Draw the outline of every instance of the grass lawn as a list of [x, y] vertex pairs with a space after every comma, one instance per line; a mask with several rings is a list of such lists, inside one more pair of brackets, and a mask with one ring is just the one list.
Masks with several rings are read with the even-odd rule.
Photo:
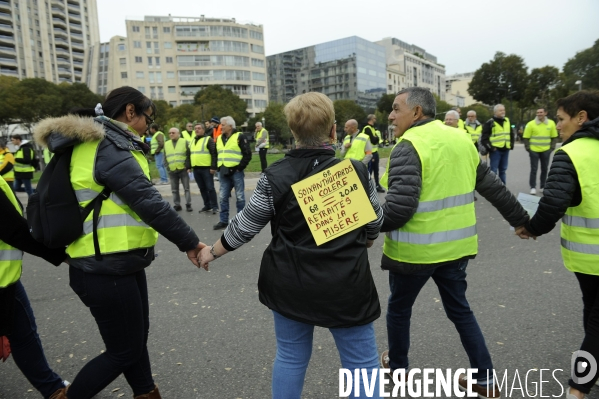
[[[260, 160], [257, 153], [253, 153], [252, 158], [246, 170], [248, 172], [261, 172]], [[281, 153], [277, 154], [267, 154], [267, 161], [268, 165], [269, 165], [280, 159], [284, 157], [285, 153]], [[380, 158], [388, 158], [391, 151], [393, 147], [385, 147], [378, 150]], [[151, 177], [155, 179], [160, 178], [154, 162], [149, 163]], [[34, 173], [33, 183], [37, 183], [42, 173], [38, 171]], [[337, 152], [337, 156], [340, 156], [338, 150]]]

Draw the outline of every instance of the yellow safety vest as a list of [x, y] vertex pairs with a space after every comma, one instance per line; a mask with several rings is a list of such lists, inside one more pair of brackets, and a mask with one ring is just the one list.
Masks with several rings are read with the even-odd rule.
[[503, 126], [499, 125], [493, 118], [493, 124], [492, 133], [490, 138], [490, 142], [492, 146], [499, 148], [506, 148], [511, 149], [511, 125], [509, 120], [506, 116]]
[[157, 139], [158, 135], [163, 135], [164, 137], [164, 133], [160, 131], [158, 131], [152, 136], [150, 144], [151, 146], [151, 155], [154, 155], [159, 145], [159, 143]]
[[480, 139], [482, 132], [482, 124], [478, 124], [476, 128], [472, 128], [469, 124], [465, 124], [464, 126], [466, 131], [470, 134], [472, 141], [472, 142], [476, 143]]
[[[97, 225], [98, 240], [101, 254], [108, 254], [133, 251], [132, 250], [152, 247], [156, 244], [158, 236], [157, 232], [146, 224], [137, 214], [113, 192], [102, 204]], [[99, 141], [79, 143], [74, 147], [71, 162], [71, 183], [77, 197], [80, 206], [84, 207], [105, 189], [94, 180], [95, 159]], [[84, 222], [83, 235], [68, 246], [66, 252], [72, 258], [82, 258], [94, 256], [95, 252], [93, 238], [93, 212], [91, 212]], [[147, 178], [150, 178], [148, 162], [142, 151], [130, 151], [139, 164]]]
[[376, 144], [372, 144], [372, 153], [374, 153], [378, 152], [378, 150], [379, 146], [382, 141], [382, 136], [380, 131], [375, 129], [374, 134], [379, 140], [379, 143], [375, 145]]
[[[411, 128], [400, 138], [399, 142], [405, 140], [410, 141], [418, 153], [422, 167], [422, 188], [416, 213], [404, 226], [396, 230], [386, 233], [383, 250], [385, 255], [397, 261], [416, 264], [433, 264], [455, 260], [477, 254], [477, 243], [476, 220], [474, 204], [474, 192], [476, 181], [476, 171], [479, 161], [478, 154], [469, 137], [460, 130], [444, 125], [441, 121], [435, 120], [424, 125]], [[380, 183], [388, 188], [388, 165], [387, 170]]]
[[44, 160], [45, 165], [48, 165], [52, 158], [54, 154], [51, 152], [50, 152], [48, 148], [44, 148], [43, 150], [43, 154]]
[[366, 143], [369, 142], [369, 136], [365, 133], [357, 133], [352, 141], [350, 134], [346, 139], [352, 143], [351, 147], [347, 151], [345, 155], [344, 159], [353, 159], [358, 161], [362, 161], [366, 155], [365, 152]]
[[[34, 166], [25, 164], [21, 164], [16, 161], [15, 160], [14, 171], [19, 173], [34, 172], [35, 170]], [[19, 149], [15, 155], [15, 158], [24, 158], [23, 149], [23, 148], [19, 148]], [[31, 159], [34, 159], [35, 155], [34, 150], [28, 147], [24, 148], [31, 152]]]
[[599, 140], [592, 138], [580, 138], [558, 149], [566, 152], [572, 161], [577, 173], [582, 195], [582, 202], [577, 206], [568, 208], [562, 220], [561, 227], [561, 251], [565, 267], [570, 271], [593, 275], [599, 275], [599, 193], [597, 189], [599, 185], [599, 177], [597, 173], [599, 166]]
[[185, 169], [185, 165], [186, 155], [188, 143], [185, 139], [179, 138], [175, 147], [172, 140], [165, 142], [164, 149], [166, 155], [166, 159], [170, 170], [173, 171]]
[[238, 142], [239, 137], [240, 133], [238, 132], [232, 134], [224, 146], [222, 138], [223, 137], [222, 133], [218, 138], [217, 141], [218, 163], [218, 167], [222, 166], [229, 167], [233, 167], [238, 165], [241, 161], [243, 157]]
[[[17, 282], [20, 278], [22, 271], [22, 265], [23, 251], [20, 250], [0, 240], [0, 289], [11, 285]], [[22, 217], [22, 210], [12, 190], [7, 182], [0, 175], [0, 188], [5, 194]]]
[[467, 130], [465, 128], [465, 124], [463, 120], [460, 118], [458, 118], [458, 128], [463, 130]]
[[[14, 181], [14, 166], [13, 164], [13, 169], [2, 176], [5, 180], [10, 181]], [[4, 161], [5, 156], [6, 152], [4, 152], [0, 154], [0, 163], [1, 165]]]
[[534, 152], [544, 152], [550, 150], [551, 146], [551, 140], [558, 137], [558, 134], [555, 123], [551, 120], [547, 118], [545, 124], [544, 122], [537, 124], [535, 120], [528, 122], [523, 133], [523, 139], [530, 139], [530, 150]]
[[193, 135], [189, 132], [185, 130], [184, 129], [181, 133], [181, 137], [185, 139], [186, 141], [191, 142]]
[[204, 136], [195, 142], [195, 140], [191, 142], [191, 149], [190, 147], [191, 155], [191, 166], [201, 166], [206, 167], [211, 165], [212, 158], [207, 146], [210, 136]]
[[264, 135], [266, 135], [265, 140], [266, 146], [262, 148], [264, 148], [268, 149], [269, 147], [269, 133], [266, 129], [262, 128], [260, 131], [255, 134], [255, 140], [257, 141], [262, 139]]

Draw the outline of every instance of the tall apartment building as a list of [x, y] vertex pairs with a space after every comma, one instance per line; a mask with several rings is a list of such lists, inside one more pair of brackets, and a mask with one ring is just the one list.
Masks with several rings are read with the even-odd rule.
[[405, 74], [406, 84], [407, 87], [417, 86], [429, 88], [431, 91], [439, 96], [441, 100], [445, 100], [445, 69], [444, 65], [438, 63], [436, 57], [428, 53], [422, 48], [402, 41], [396, 38], [385, 38], [374, 43], [384, 46], [388, 65], [397, 65], [399, 72]]
[[268, 95], [266, 80], [266, 59], [264, 53], [263, 26], [237, 23], [235, 19], [206, 18], [202, 16], [196, 18], [164, 16], [147, 16], [142, 20], [126, 20], [127, 37], [115, 36], [109, 42], [96, 44], [89, 53], [87, 82], [91, 90], [104, 95], [112, 89], [125, 85], [135, 87], [152, 99], [165, 101], [174, 106], [193, 102], [195, 94], [209, 85], [221, 85], [239, 95], [247, 104], [247, 112], [253, 115], [264, 110], [267, 105]]
[[332, 100], [346, 99], [353, 100], [366, 109], [374, 109], [378, 100], [386, 91], [386, 79], [385, 48], [361, 38], [354, 36], [268, 56], [268, 79], [270, 100], [285, 103], [289, 101], [296, 95], [312, 91], [324, 93]]
[[469, 73], [465, 73], [450, 75], [446, 76], [446, 101], [451, 104], [462, 107], [464, 106], [471, 105], [477, 102], [468, 92], [469, 85], [475, 73], [471, 72]]
[[20, 78], [43, 78], [54, 83], [67, 82], [84, 82], [85, 71], [84, 64], [84, 55], [90, 44], [99, 41], [98, 13], [95, 0], [0, 0], [0, 75], [14, 76]]

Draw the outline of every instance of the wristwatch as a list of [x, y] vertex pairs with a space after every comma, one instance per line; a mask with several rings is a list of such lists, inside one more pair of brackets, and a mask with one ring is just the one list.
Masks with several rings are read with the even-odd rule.
[[214, 251], [214, 246], [211, 246], [210, 249], [210, 253], [213, 257], [215, 259], [219, 258], [221, 256], [216, 255], [216, 253]]

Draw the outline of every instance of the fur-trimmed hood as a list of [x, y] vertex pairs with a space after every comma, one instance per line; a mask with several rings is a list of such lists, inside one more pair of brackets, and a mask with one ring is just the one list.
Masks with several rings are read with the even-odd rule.
[[68, 115], [63, 117], [43, 119], [35, 128], [34, 137], [35, 142], [40, 145], [46, 147], [52, 152], [73, 145], [78, 142], [86, 142], [100, 140], [105, 137], [105, 131], [101, 123], [99, 123], [92, 118], [73, 115]]

